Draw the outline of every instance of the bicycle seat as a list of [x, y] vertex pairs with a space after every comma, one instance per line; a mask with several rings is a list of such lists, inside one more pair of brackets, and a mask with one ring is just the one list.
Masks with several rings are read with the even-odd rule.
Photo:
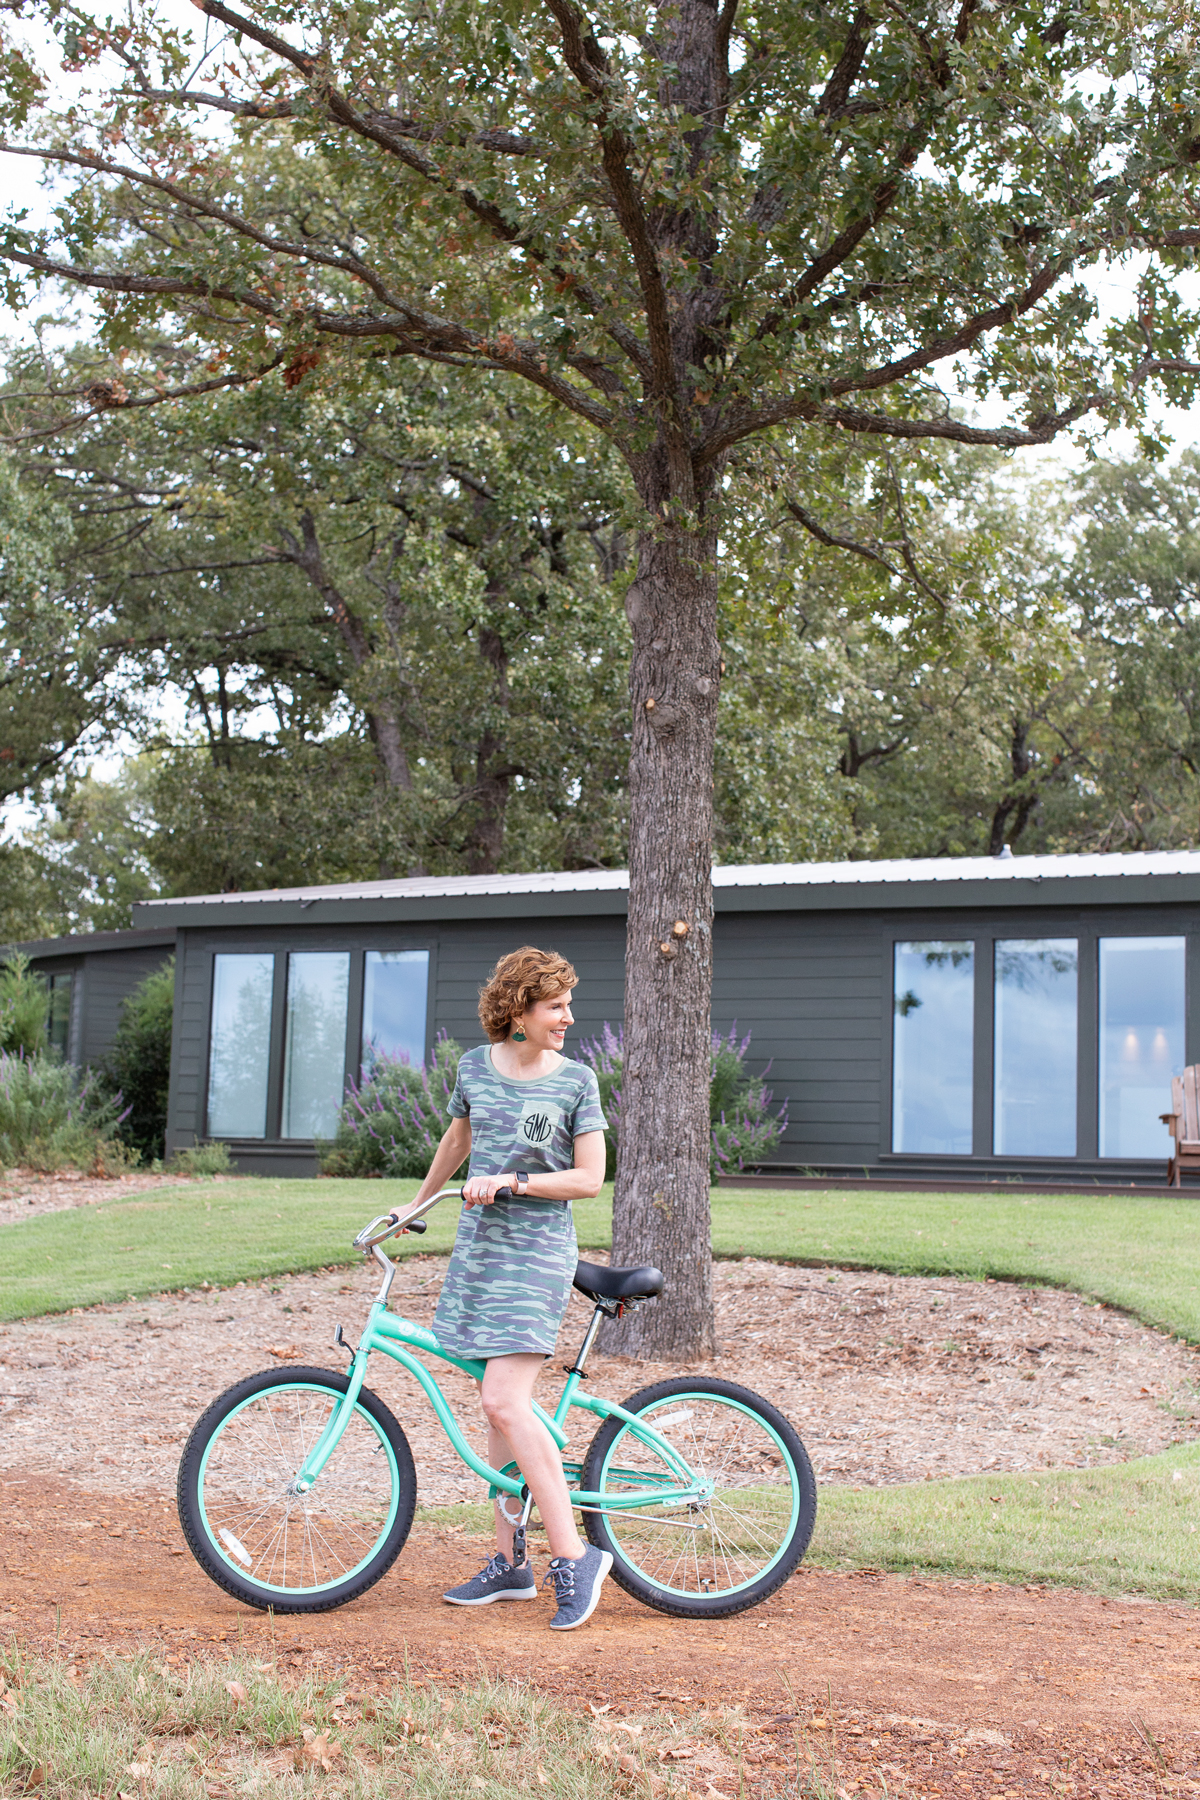
[[601, 1265], [580, 1260], [577, 1264], [573, 1284], [576, 1289], [593, 1300], [621, 1301], [636, 1298], [650, 1298], [660, 1294], [665, 1284], [665, 1276], [654, 1266], [619, 1268]]

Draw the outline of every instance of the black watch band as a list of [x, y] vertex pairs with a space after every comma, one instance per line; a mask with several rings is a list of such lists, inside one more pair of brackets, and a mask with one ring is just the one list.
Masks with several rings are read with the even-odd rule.
[[515, 1171], [516, 1181], [523, 1187], [527, 1187], [530, 1178], [528, 1172], [520, 1169]]

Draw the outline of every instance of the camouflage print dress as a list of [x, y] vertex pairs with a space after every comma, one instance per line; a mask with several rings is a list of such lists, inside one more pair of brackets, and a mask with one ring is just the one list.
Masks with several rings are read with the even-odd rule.
[[[456, 1355], [481, 1359], [513, 1353], [551, 1354], [568, 1301], [577, 1259], [577, 1248], [570, 1202], [515, 1198], [463, 1209], [452, 1255], [434, 1319], [434, 1330], [442, 1346]], [[565, 1057], [553, 1074], [537, 1080], [513, 1080], [498, 1074], [486, 1044], [463, 1054], [449, 1108], [451, 1116], [471, 1119], [471, 1176], [526, 1170], [530, 1175], [572, 1168], [575, 1137], [606, 1127], [593, 1070]]]

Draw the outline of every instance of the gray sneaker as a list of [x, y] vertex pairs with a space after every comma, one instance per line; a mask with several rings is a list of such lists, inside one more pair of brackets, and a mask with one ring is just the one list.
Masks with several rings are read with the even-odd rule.
[[498, 1552], [479, 1573], [463, 1584], [444, 1593], [443, 1599], [451, 1604], [467, 1606], [479, 1606], [502, 1600], [535, 1600], [539, 1591], [532, 1568], [527, 1562], [515, 1568], [503, 1554]]
[[582, 1625], [594, 1612], [599, 1600], [602, 1583], [612, 1566], [613, 1556], [590, 1545], [579, 1559], [556, 1558], [551, 1561], [544, 1585], [553, 1584], [559, 1608], [551, 1624], [551, 1629], [570, 1630]]

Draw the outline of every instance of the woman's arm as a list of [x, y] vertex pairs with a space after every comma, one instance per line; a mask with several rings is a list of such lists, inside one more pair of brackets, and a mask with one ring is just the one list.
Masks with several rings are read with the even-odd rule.
[[[590, 1198], [598, 1194], [603, 1183], [606, 1157], [605, 1137], [601, 1130], [580, 1134], [574, 1140], [574, 1167], [567, 1170], [531, 1174], [525, 1192], [525, 1197], [559, 1201]], [[464, 1189], [466, 1204], [490, 1204], [501, 1187], [516, 1187], [516, 1169], [502, 1174], [470, 1177]]]
[[[469, 1116], [453, 1118], [438, 1145], [426, 1176], [411, 1205], [405, 1212], [410, 1211], [443, 1187], [470, 1153], [472, 1134]], [[403, 1217], [404, 1213], [398, 1212], [394, 1216]]]

